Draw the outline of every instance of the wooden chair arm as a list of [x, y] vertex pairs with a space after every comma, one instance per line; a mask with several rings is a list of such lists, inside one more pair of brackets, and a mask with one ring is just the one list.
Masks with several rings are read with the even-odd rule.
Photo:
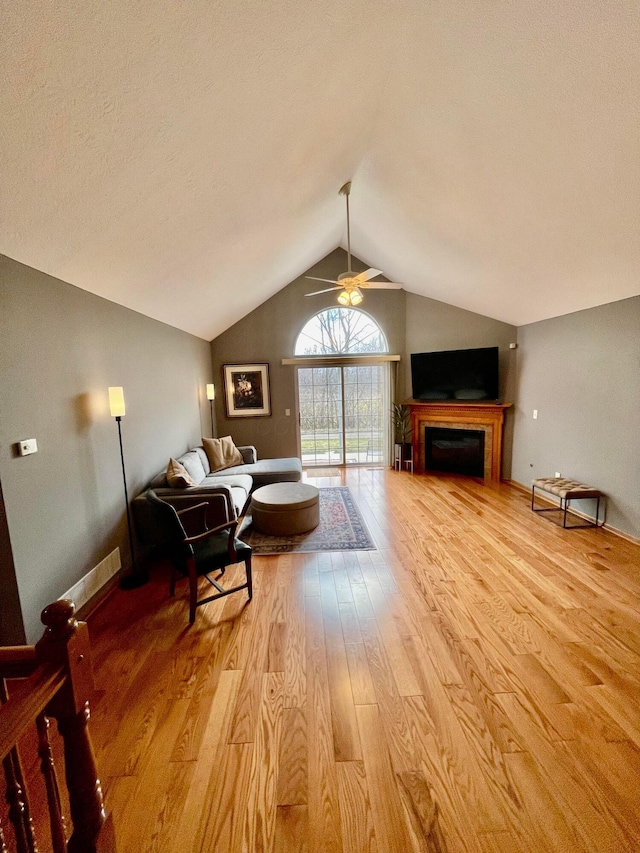
[[[189, 505], [181, 509], [175, 508], [178, 516], [181, 520], [187, 536], [195, 535], [208, 529], [207, 521], [209, 504], [206, 502], [200, 502], [196, 504]], [[192, 513], [197, 509], [197, 514]]]
[[206, 502], [203, 502], [196, 504], [177, 510], [176, 511], [179, 516], [189, 512], [196, 509], [206, 508], [210, 505]]
[[[175, 509], [185, 529], [187, 536], [193, 536], [210, 529], [210, 525], [218, 521], [228, 522], [235, 514], [230, 515], [224, 496], [217, 493], [210, 495], [201, 494], [193, 495], [168, 496], [161, 498]], [[191, 511], [198, 509], [197, 514]]]
[[231, 539], [238, 524], [237, 518], [233, 520], [222, 524], [198, 534], [192, 536], [186, 537], [184, 541], [189, 544], [196, 542], [202, 541], [223, 530], [229, 529]]

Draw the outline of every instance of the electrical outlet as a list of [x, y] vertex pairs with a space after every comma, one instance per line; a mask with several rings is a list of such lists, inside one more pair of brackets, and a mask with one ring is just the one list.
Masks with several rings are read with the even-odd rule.
[[23, 440], [18, 443], [19, 451], [20, 455], [24, 456], [36, 453], [37, 451], [37, 442], [35, 438], [31, 439]]
[[554, 476], [557, 478], [561, 478], [561, 473], [556, 471]]

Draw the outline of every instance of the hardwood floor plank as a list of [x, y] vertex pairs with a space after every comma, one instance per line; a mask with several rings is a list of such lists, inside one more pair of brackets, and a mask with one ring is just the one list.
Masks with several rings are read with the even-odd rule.
[[[285, 657], [285, 673], [284, 700], [285, 708], [303, 708], [306, 702], [306, 670], [305, 627], [305, 594], [304, 563], [295, 558], [292, 563], [291, 581], [292, 585], [287, 616], [288, 629], [286, 638]], [[307, 555], [292, 555], [297, 558]]]
[[284, 622], [272, 622], [269, 628], [268, 647], [266, 661], [266, 672], [285, 672], [285, 654], [288, 625]]
[[278, 760], [282, 728], [284, 679], [283, 672], [268, 672], [262, 676], [262, 690], [251, 766], [248, 782], [246, 814], [243, 835], [243, 853], [269, 853], [274, 850], [277, 797]]
[[346, 652], [353, 698], [355, 704], [374, 704], [377, 700], [369, 666], [365, 647], [363, 643], [352, 643], [344, 646]]
[[233, 624], [225, 622], [215, 628], [210, 634], [211, 645], [208, 657], [201, 663], [185, 719], [183, 728], [171, 754], [171, 761], [193, 761], [197, 760], [221, 674], [224, 660], [224, 649], [229, 640]]
[[307, 666], [307, 720], [308, 732], [314, 732], [308, 743], [308, 794], [309, 850], [320, 853], [342, 853], [342, 848], [338, 784], [334, 750], [327, 668], [321, 605], [319, 598], [307, 598], [306, 605]]
[[355, 714], [355, 708], [343, 635], [338, 601], [333, 580], [333, 573], [324, 573], [321, 578], [321, 596], [327, 671], [335, 758], [336, 761], [349, 761], [358, 760], [362, 757]]
[[[205, 850], [204, 841], [216, 836], [221, 825], [220, 817], [225, 814], [227, 805], [222, 796], [228, 770], [225, 761], [229, 754], [226, 744], [234, 707], [241, 681], [241, 673], [236, 670], [228, 670], [221, 673], [215, 695], [215, 700], [210, 709], [196, 763], [196, 769], [188, 786], [184, 811], [176, 825], [177, 831], [175, 837], [183, 841], [185, 851]], [[237, 784], [242, 785], [245, 777], [243, 773]], [[201, 807], [206, 803], [206, 808]]]
[[258, 710], [261, 697], [262, 674], [265, 670], [268, 644], [265, 640], [269, 634], [269, 618], [274, 595], [277, 588], [275, 584], [268, 585], [267, 577], [273, 580], [276, 567], [272, 564], [268, 574], [264, 572], [262, 590], [262, 606], [257, 608], [253, 605], [257, 600], [255, 593], [250, 608], [254, 613], [252, 621], [244, 623], [243, 656], [237, 663], [243, 663], [242, 678], [229, 739], [230, 743], [252, 742], [255, 735]]
[[291, 805], [289, 806], [278, 806], [276, 818], [275, 853], [309, 853], [308, 838], [308, 807], [303, 805]]
[[238, 852], [242, 849], [247, 810], [247, 794], [255, 747], [253, 743], [225, 744], [216, 769], [216, 780], [207, 799], [195, 802], [202, 811], [204, 820], [200, 827], [195, 839], [188, 847], [186, 835], [175, 835], [177, 843], [185, 845], [184, 850], [193, 853], [218, 853], [225, 850]]
[[277, 800], [278, 806], [297, 805], [306, 805], [308, 801], [308, 779], [307, 766], [308, 746], [307, 737], [306, 714], [304, 710], [296, 708], [290, 709], [285, 708], [283, 712], [283, 721], [278, 764]]
[[383, 726], [377, 705], [363, 705], [356, 708], [358, 724], [362, 745], [365, 773], [370, 796], [372, 818], [378, 849], [387, 853], [406, 853], [410, 848], [411, 841], [406, 826], [406, 820], [389, 754], [384, 745], [386, 740]]
[[567, 851], [574, 853], [582, 853], [588, 849], [577, 828], [564, 813], [563, 806], [547, 789], [539, 766], [528, 752], [505, 754], [505, 760], [511, 776], [513, 785], [524, 805], [523, 828], [535, 841], [532, 850]]
[[386, 739], [391, 757], [394, 771], [410, 770], [415, 768], [415, 748], [405, 716], [402, 700], [397, 688], [392, 669], [381, 641], [375, 629], [377, 623], [369, 622], [363, 623], [364, 643], [379, 712], [387, 733]]
[[376, 840], [374, 829], [366, 775], [363, 762], [340, 762], [337, 766], [340, 802], [342, 837], [343, 850], [349, 853], [381, 853]]

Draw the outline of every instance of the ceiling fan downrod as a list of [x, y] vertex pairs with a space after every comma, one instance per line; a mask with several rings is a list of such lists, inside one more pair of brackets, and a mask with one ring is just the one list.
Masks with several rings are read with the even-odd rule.
[[345, 196], [346, 200], [347, 226], [347, 243], [348, 265], [347, 273], [350, 277], [352, 274], [350, 241], [350, 223], [349, 200], [351, 186], [351, 182], [347, 181], [339, 190], [339, 194]]

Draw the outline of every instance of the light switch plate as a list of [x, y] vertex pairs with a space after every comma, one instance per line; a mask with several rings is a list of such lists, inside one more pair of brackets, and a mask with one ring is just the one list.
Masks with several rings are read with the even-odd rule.
[[19, 442], [19, 452], [21, 456], [26, 456], [37, 452], [37, 442], [35, 438], [23, 440]]

